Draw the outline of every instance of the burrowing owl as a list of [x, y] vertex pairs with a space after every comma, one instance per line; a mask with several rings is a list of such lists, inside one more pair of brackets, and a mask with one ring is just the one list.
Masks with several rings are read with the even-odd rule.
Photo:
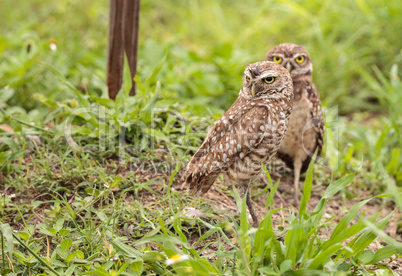
[[318, 91], [312, 80], [312, 61], [308, 52], [300, 46], [293, 44], [284, 43], [276, 46], [266, 54], [266, 60], [276, 62], [289, 70], [293, 81], [294, 93], [293, 110], [289, 120], [288, 130], [278, 152], [278, 157], [284, 161], [288, 167], [293, 168], [294, 172], [294, 192], [295, 202], [298, 202], [299, 187], [298, 186], [300, 173], [306, 171], [316, 149], [318, 150], [318, 155], [320, 155], [323, 144], [324, 127], [320, 101]]
[[[199, 149], [192, 158], [187, 167], [186, 184], [190, 185], [190, 189], [194, 192], [206, 193], [219, 175], [223, 174], [230, 184], [235, 184], [242, 199], [248, 188], [250, 181], [259, 174], [262, 168], [260, 163], [266, 163], [271, 157], [275, 155], [285, 134], [292, 107], [293, 93], [292, 81], [289, 72], [281, 66], [273, 62], [267, 61], [262, 61], [247, 66], [244, 72], [242, 86], [238, 98], [230, 108], [215, 124], [209, 131], [205, 140]], [[255, 226], [258, 225], [258, 220], [253, 210], [249, 193], [247, 193], [246, 201]]]

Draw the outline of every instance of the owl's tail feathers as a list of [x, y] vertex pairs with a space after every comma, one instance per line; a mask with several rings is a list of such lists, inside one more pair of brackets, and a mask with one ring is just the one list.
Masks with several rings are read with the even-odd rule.
[[198, 172], [188, 172], [184, 185], [185, 186], [189, 186], [190, 190], [190, 193], [194, 195], [198, 195], [206, 193], [208, 191], [219, 175], [219, 173], [213, 173], [204, 172], [206, 173]]

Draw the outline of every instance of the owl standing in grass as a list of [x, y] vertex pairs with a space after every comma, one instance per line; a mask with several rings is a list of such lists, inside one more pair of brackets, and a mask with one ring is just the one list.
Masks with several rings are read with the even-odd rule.
[[193, 192], [202, 194], [207, 192], [220, 174], [224, 175], [230, 185], [234, 184], [242, 198], [247, 194], [246, 202], [255, 226], [259, 225], [258, 220], [253, 210], [250, 195], [248, 188], [251, 181], [258, 176], [262, 168], [261, 164], [269, 161], [277, 152], [287, 129], [288, 121], [292, 109], [293, 95], [292, 80], [288, 71], [280, 65], [270, 61], [265, 61], [252, 64], [245, 69], [239, 97], [229, 109], [216, 123], [209, 131], [205, 140], [192, 158], [187, 167], [186, 183]]
[[281, 65], [289, 71], [293, 81], [294, 93], [293, 110], [289, 120], [288, 130], [278, 152], [278, 157], [284, 161], [286, 165], [294, 170], [294, 193], [295, 203], [298, 203], [299, 187], [299, 180], [300, 174], [306, 171], [311, 160], [317, 148], [317, 156], [319, 156], [323, 146], [324, 126], [319, 95], [318, 91], [312, 80], [312, 61], [310, 55], [305, 49], [298, 45], [285, 43], [276, 46], [266, 54], [266, 60], [275, 62]]

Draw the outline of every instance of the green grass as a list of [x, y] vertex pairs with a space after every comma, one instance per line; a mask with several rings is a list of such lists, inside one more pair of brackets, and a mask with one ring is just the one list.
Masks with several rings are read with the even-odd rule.
[[[258, 229], [252, 228], [248, 222], [245, 203], [235, 193], [235, 197], [241, 207], [240, 223], [235, 219], [212, 224], [207, 220], [182, 218], [186, 199], [182, 197], [175, 191], [162, 197], [159, 202], [162, 208], [152, 209], [136, 201], [127, 202], [126, 194], [113, 192], [114, 188], [119, 186], [121, 178], [109, 181], [107, 186], [85, 189], [86, 195], [74, 196], [72, 201], [60, 195], [51, 196], [49, 201], [35, 201], [30, 204], [37, 208], [44, 205], [51, 206], [50, 210], [45, 210], [42, 223], [34, 225], [27, 224], [16, 233], [12, 233], [8, 224], [3, 224], [1, 229], [7, 243], [5, 254], [10, 254], [6, 259], [7, 272], [18, 271], [34, 274], [42, 273], [48, 275], [136, 275], [153, 272], [160, 275], [174, 273], [181, 275], [194, 272], [198, 275], [223, 275], [235, 273], [239, 275], [275, 275], [292, 272], [296, 267], [299, 272], [311, 273], [321, 271], [332, 272], [353, 270], [363, 272], [371, 271], [370, 267], [402, 250], [402, 245], [381, 231], [389, 220], [392, 214], [380, 219], [377, 215], [366, 218], [358, 215], [358, 211], [371, 199], [364, 200], [351, 207], [350, 212], [342, 218], [333, 231], [329, 238], [320, 236], [323, 230], [331, 225], [331, 220], [322, 220], [327, 201], [354, 179], [354, 175], [349, 175], [329, 185], [316, 207], [310, 213], [305, 208], [309, 200], [312, 183], [312, 165], [307, 175], [302, 203], [298, 214], [289, 213], [286, 226], [274, 227], [271, 215], [282, 210], [273, 208], [273, 196], [278, 186], [270, 184], [271, 191], [266, 203], [268, 209]], [[375, 253], [365, 249], [378, 235], [384, 235], [390, 244]], [[17, 203], [4, 202], [4, 212], [10, 212], [12, 208], [19, 208]], [[207, 248], [214, 243], [218, 247], [218, 251], [205, 253]], [[192, 226], [183, 226], [184, 221], [197, 223]], [[168, 184], [169, 188], [175, 175], [175, 171]], [[177, 208], [172, 208], [171, 202], [175, 202]], [[356, 216], [357, 222], [349, 226]], [[342, 243], [351, 238], [346, 246]], [[203, 246], [200, 250], [196, 250], [199, 244]], [[167, 258], [173, 260], [169, 265]], [[385, 265], [382, 274], [387, 271]]]
[[[1, 4], [2, 32], [0, 39], [0, 189], [0, 224], [1, 240], [0, 275], [126, 275], [163, 274], [230, 275], [289, 275], [337, 273], [363, 275], [392, 273], [392, 260], [401, 257], [402, 130], [402, 84], [400, 80], [402, 61], [400, 32], [402, 7], [397, 1], [296, 1], [142, 1], [137, 93], [136, 97], [128, 97], [130, 78], [125, 75], [123, 88], [115, 102], [108, 99], [105, 81], [106, 45], [108, 10], [107, 1], [5, 1]], [[183, 169], [213, 123], [236, 99], [245, 65], [262, 59], [267, 50], [282, 42], [302, 43], [313, 57], [314, 79], [322, 99], [326, 123], [325, 158], [306, 175], [301, 207], [297, 210], [279, 207], [277, 194], [284, 182], [253, 187], [254, 201], [263, 202], [265, 213], [257, 230], [250, 227], [244, 205], [228, 184], [217, 186], [220, 195], [236, 198], [241, 215], [218, 209], [214, 200], [194, 198], [177, 189], [182, 183]], [[182, 218], [184, 207], [195, 207], [207, 215], [199, 219]], [[50, 51], [49, 39], [57, 40], [57, 51]], [[387, 213], [369, 212], [369, 206], [376, 206]], [[336, 211], [330, 205], [333, 199], [342, 206]], [[386, 227], [396, 229], [391, 236]], [[372, 249], [381, 240], [381, 248]]]

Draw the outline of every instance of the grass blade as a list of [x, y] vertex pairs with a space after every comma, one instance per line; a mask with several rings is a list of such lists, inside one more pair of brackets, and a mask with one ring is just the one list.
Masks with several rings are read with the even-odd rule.
[[[312, 183], [313, 173], [314, 162], [310, 162], [307, 172], [305, 181], [303, 189], [303, 195], [300, 203], [299, 214], [298, 216], [301, 217], [306, 214], [306, 207], [309, 200], [310, 200], [311, 194]], [[316, 154], [315, 153], [313, 160], [315, 160], [315, 158]]]
[[354, 205], [350, 210], [347, 215], [344, 216], [335, 228], [330, 238], [330, 240], [334, 239], [336, 237], [343, 231], [346, 231], [344, 230], [348, 228], [347, 227], [356, 216], [361, 207], [371, 200], [372, 199], [368, 199]]
[[355, 173], [348, 175], [334, 182], [330, 185], [329, 185], [324, 194], [322, 198], [327, 199], [327, 198], [331, 198], [333, 196], [342, 189], [352, 182], [355, 176]]
[[368, 263], [366, 264], [374, 264], [385, 259], [389, 258], [397, 253], [397, 250], [392, 246], [388, 245], [388, 246], [381, 248], [376, 252], [374, 258]]
[[168, 187], [167, 193], [168, 197], [169, 207], [170, 211], [173, 216], [175, 215], [175, 212], [173, 208], [171, 194], [171, 187], [173, 180], [175, 176], [179, 170], [181, 166], [181, 163], [179, 163], [174, 170], [170, 177]]
[[[402, 243], [397, 241], [389, 236], [387, 234], [374, 224], [372, 223], [368, 220], [364, 218], [362, 218], [362, 222], [370, 228], [370, 230], [393, 247], [399, 254], [402, 254]], [[392, 215], [393, 213], [389, 214]]]
[[[377, 234], [374, 232], [370, 230], [372, 229], [367, 228], [367, 231], [362, 234], [355, 242], [347, 244], [352, 250], [353, 252], [348, 251], [343, 257], [345, 259], [349, 258], [353, 255], [358, 255], [358, 253], [363, 251], [363, 250], [367, 248], [368, 245], [376, 238], [377, 238]], [[381, 230], [383, 229], [388, 222], [391, 217], [393, 213], [392, 211], [389, 215], [375, 223], [375, 227]]]
[[268, 180], [270, 192], [269, 193], [266, 200], [265, 207], [266, 208], [270, 207], [271, 208], [273, 204], [273, 198], [276, 192], [279, 185], [280, 179], [278, 179], [275, 185], [272, 184], [272, 180], [269, 173], [264, 164], [262, 164], [264, 171]]

